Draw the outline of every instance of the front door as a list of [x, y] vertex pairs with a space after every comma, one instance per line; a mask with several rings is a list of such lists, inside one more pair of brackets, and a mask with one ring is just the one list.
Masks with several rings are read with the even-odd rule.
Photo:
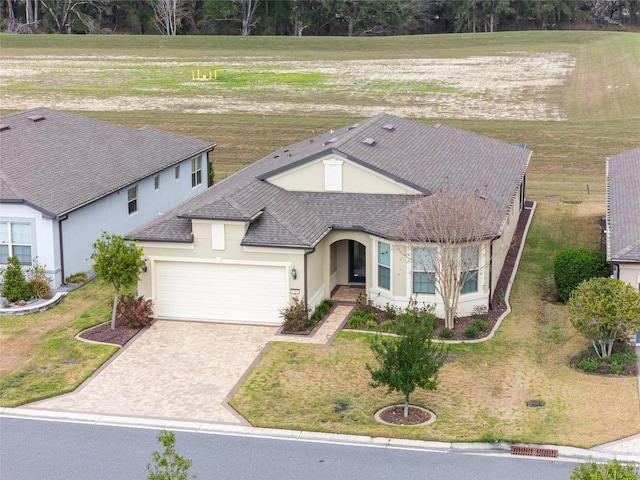
[[362, 244], [356, 241], [350, 240], [349, 243], [349, 283], [366, 283], [366, 247]]

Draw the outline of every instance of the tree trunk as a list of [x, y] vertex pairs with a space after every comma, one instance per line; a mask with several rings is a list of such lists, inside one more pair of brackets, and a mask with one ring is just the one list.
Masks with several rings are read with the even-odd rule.
[[26, 24], [29, 25], [33, 22], [32, 1], [33, 0], [25, 0], [25, 10]]
[[408, 416], [409, 398], [409, 397], [408, 393], [405, 397], [405, 402], [403, 415], [406, 419]]
[[12, 0], [6, 0], [6, 1], [8, 8], [8, 19], [10, 20], [14, 20], [15, 16], [12, 4]]
[[116, 311], [117, 307], [118, 295], [118, 291], [116, 291], [115, 294], [114, 298], [112, 311], [111, 326], [111, 330], [115, 330]]

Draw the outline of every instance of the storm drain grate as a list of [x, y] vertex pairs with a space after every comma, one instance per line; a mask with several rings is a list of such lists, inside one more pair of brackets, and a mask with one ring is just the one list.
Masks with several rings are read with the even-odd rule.
[[521, 446], [517, 446], [513, 445], [511, 449], [511, 454], [514, 455], [533, 456], [554, 458], [558, 457], [558, 449], [552, 449], [544, 448]]

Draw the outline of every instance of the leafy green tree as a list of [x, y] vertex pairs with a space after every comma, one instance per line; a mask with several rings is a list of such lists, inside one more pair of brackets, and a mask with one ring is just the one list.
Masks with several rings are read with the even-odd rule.
[[599, 251], [592, 251], [581, 248], [570, 248], [560, 251], [554, 258], [554, 280], [558, 297], [563, 303], [567, 302], [572, 291], [583, 281], [595, 277], [608, 277], [611, 273], [611, 268], [606, 260], [606, 253]]
[[119, 294], [123, 287], [131, 286], [137, 282], [139, 274], [144, 264], [143, 257], [143, 250], [134, 242], [129, 242], [119, 235], [114, 235], [103, 232], [101, 237], [94, 242], [91, 258], [94, 262], [93, 269], [97, 276], [103, 280], [111, 283], [115, 290], [111, 323], [111, 330], [115, 329], [116, 312]]
[[636, 480], [640, 479], [636, 469], [631, 465], [624, 465], [617, 460], [610, 461], [604, 464], [599, 464], [591, 460], [584, 463], [578, 464], [572, 471], [570, 475], [570, 480]]
[[417, 388], [436, 390], [439, 370], [446, 360], [448, 350], [443, 342], [433, 342], [433, 321], [419, 314], [418, 310], [410, 307], [398, 317], [397, 337], [377, 335], [371, 346], [375, 358], [380, 367], [375, 369], [367, 363], [366, 368], [370, 373], [373, 381], [370, 385], [374, 388], [381, 386], [386, 386], [389, 394], [394, 391], [403, 394], [405, 399], [404, 416], [408, 417], [409, 396]]
[[618, 279], [608, 278], [593, 278], [583, 282], [572, 292], [568, 304], [570, 320], [575, 329], [586, 338], [591, 341], [599, 358], [606, 358], [611, 355], [614, 342], [619, 339], [624, 340], [626, 336], [640, 329], [640, 293], [631, 286]]
[[19, 260], [17, 256], [12, 256], [7, 259], [8, 264], [2, 275], [3, 279], [2, 286], [2, 296], [11, 303], [19, 300], [27, 300], [30, 296], [30, 292]]
[[175, 433], [162, 430], [157, 438], [164, 448], [162, 452], [155, 451], [152, 455], [154, 466], [147, 464], [148, 480], [181, 480], [196, 479], [195, 475], [189, 476], [189, 470], [192, 465], [192, 461], [175, 453]]

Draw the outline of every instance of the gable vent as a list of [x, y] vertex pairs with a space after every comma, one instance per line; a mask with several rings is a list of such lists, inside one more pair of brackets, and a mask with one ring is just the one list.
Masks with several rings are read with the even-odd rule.
[[27, 118], [33, 122], [38, 122], [43, 120], [46, 118], [42, 115], [34, 115], [27, 117]]
[[371, 146], [375, 145], [376, 144], [376, 140], [374, 138], [370, 137], [363, 139], [361, 143], [364, 144]]
[[381, 127], [384, 128], [382, 129], [389, 131], [393, 131], [395, 130], [395, 126], [392, 124], [387, 124]]
[[10, 127], [9, 125], [5, 124], [0, 124], [0, 131], [8, 130]]

